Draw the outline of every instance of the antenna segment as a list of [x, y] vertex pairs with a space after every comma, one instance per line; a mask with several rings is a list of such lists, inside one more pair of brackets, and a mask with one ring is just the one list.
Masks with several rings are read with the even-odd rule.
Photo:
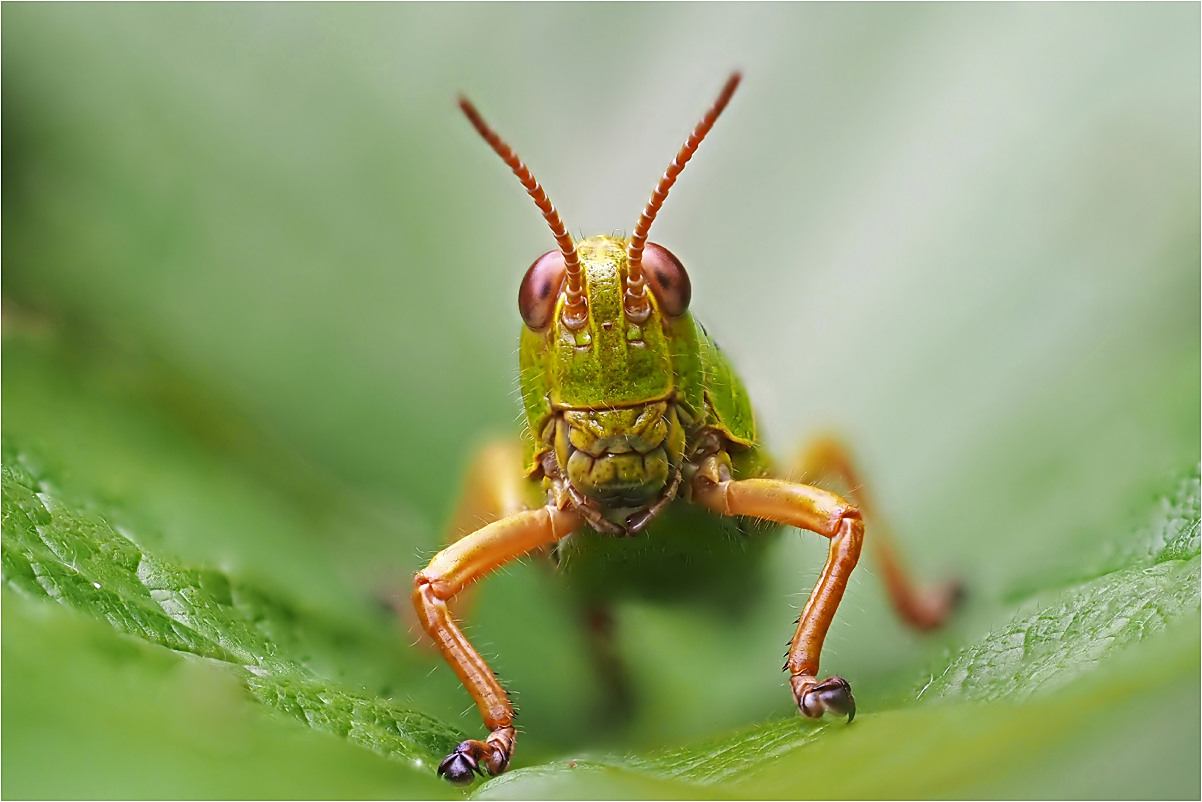
[[649, 230], [669, 191], [682, 171], [731, 99], [741, 80], [741, 73], [735, 72], [730, 76], [715, 102], [697, 125], [661, 178], [639, 219], [627, 248], [629, 264], [625, 290], [624, 303], [628, 317], [635, 322], [642, 322], [650, 313], [650, 306], [646, 296], [646, 286], [642, 268], [642, 256]]
[[517, 155], [484, 120], [476, 108], [467, 98], [460, 96], [457, 103], [475, 129], [509, 167], [517, 177], [542, 213], [549, 226], [563, 256], [566, 269], [566, 299], [565, 320], [571, 328], [579, 328], [587, 319], [586, 302], [583, 293], [581, 268], [574, 244], [556, 209], [548, 198], [545, 191], [528, 168]]

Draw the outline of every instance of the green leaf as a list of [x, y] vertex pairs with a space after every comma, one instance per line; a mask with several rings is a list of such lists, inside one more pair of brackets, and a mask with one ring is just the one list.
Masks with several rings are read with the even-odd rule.
[[[29, 457], [5, 441], [3, 450], [4, 582], [24, 597], [50, 599], [111, 626], [114, 630], [165, 648], [181, 656], [219, 661], [249, 692], [250, 697], [317, 730], [335, 735], [412, 767], [433, 766], [463, 735], [433, 719], [364, 692], [342, 687], [308, 668], [303, 650], [312, 634], [329, 627], [271, 594], [214, 569], [193, 569], [151, 552], [111, 527], [102, 512], [63, 501], [50, 480], [34, 471]], [[182, 782], [169, 793], [187, 795], [188, 784]], [[28, 603], [13, 599], [6, 605], [23, 610]], [[31, 776], [22, 776], [23, 787], [34, 788]], [[12, 649], [22, 650], [18, 634]], [[390, 795], [379, 786], [372, 793]]]
[[960, 651], [938, 677], [932, 678], [919, 693], [919, 698], [1020, 699], [1034, 693], [1054, 690], [1084, 674], [1113, 654], [1164, 628], [1169, 623], [1198, 610], [1202, 587], [1199, 582], [1199, 478], [1196, 472], [1182, 479], [1174, 495], [1164, 498], [1149, 525], [1128, 540], [1132, 552], [1139, 555], [1130, 564], [1085, 583], [1074, 584], [1055, 593], [1054, 598], [1029, 602], [1008, 622], [977, 643]]
[[[204, 661], [186, 658], [119, 634], [105, 624], [34, 603], [5, 590], [3, 601], [4, 696], [3, 725], [8, 734], [3, 758], [5, 794], [17, 798], [293, 798], [320, 797], [394, 798], [399, 795], [432, 798], [446, 796], [446, 789], [427, 772], [392, 750], [392, 760], [381, 757], [387, 740], [368, 737], [339, 738], [335, 729], [316, 722], [303, 728], [283, 716], [265, 714], [248, 699], [240, 672]], [[392, 743], [410, 741], [393, 733]]]

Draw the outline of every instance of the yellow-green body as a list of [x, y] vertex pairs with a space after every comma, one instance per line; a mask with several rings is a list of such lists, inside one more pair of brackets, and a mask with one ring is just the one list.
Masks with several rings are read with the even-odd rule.
[[[733, 479], [767, 475], [770, 464], [757, 439], [754, 415], [742, 383], [712, 338], [688, 311], [676, 317], [663, 314], [654, 295], [649, 293], [653, 311], [643, 324], [632, 323], [623, 311], [623, 282], [628, 262], [625, 240], [602, 235], [575, 243], [582, 264], [589, 315], [586, 325], [574, 330], [563, 324], [561, 294], [552, 324], [542, 332], [523, 327], [520, 350], [521, 387], [527, 424], [523, 430], [525, 477], [542, 492], [553, 492], [555, 471], [585, 495], [592, 488], [601, 500], [588, 499], [605, 517], [557, 544], [556, 555], [574, 590], [590, 598], [619, 594], [676, 595], [683, 589], [719, 584], [746, 589], [762, 539], [747, 539], [736, 521], [720, 519], [689, 505], [677, 494], [643, 526], [622, 527], [629, 511], [649, 507], [677, 471], [687, 482], [699, 459], [719, 448], [729, 454]], [[586, 460], [588, 448], [606, 453], [602, 458]], [[574, 470], [579, 462], [588, 462], [592, 470]]]

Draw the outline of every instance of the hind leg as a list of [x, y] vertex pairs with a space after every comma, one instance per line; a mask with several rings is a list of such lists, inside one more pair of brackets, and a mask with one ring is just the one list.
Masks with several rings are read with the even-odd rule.
[[789, 480], [815, 485], [833, 477], [844, 486], [839, 489], [846, 493], [870, 523], [872, 534], [864, 543], [880, 568], [888, 597], [897, 615], [910, 626], [921, 631], [932, 630], [942, 625], [962, 596], [962, 587], [958, 582], [950, 581], [928, 588], [920, 588], [907, 572], [889, 528], [875, 511], [864, 483], [855, 469], [848, 449], [836, 439], [822, 438], [812, 442], [800, 452], [796, 461], [786, 475]]
[[580, 602], [579, 616], [584, 632], [589, 659], [597, 678], [600, 693], [594, 718], [598, 726], [603, 729], [618, 728], [629, 722], [636, 708], [635, 691], [626, 662], [618, 651], [615, 634], [616, 623], [612, 606], [605, 602]]

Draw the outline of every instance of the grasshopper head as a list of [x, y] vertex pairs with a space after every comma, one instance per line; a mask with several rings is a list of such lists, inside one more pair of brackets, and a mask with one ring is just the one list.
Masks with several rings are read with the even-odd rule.
[[530, 266], [519, 289], [519, 310], [529, 331], [545, 336], [551, 353], [549, 364], [550, 401], [554, 407], [592, 409], [623, 406], [662, 399], [671, 394], [673, 386], [668, 320], [685, 314], [692, 290], [685, 268], [667, 249], [649, 242], [644, 255], [644, 274], [652, 292], [643, 294], [641, 309], [632, 311], [628, 296], [630, 266], [628, 241], [600, 235], [575, 244], [581, 265], [581, 286], [576, 299], [568, 288], [564, 256], [558, 251], [547, 252]]
[[[533, 449], [531, 471], [536, 470], [539, 456], [553, 450], [556, 464], [581, 504], [589, 504], [600, 514], [622, 517], [626, 511], [645, 509], [671, 498], [679, 480], [685, 438], [675, 405], [676, 380], [673, 367], [673, 327], [685, 323], [692, 287], [682, 263], [667, 249], [647, 241], [648, 232], [672, 185], [730, 99], [741, 78], [735, 72], [660, 179], [629, 240], [601, 235], [574, 243], [542, 187], [519, 157], [483, 120], [471, 103], [461, 97], [460, 106], [475, 128], [517, 176], [548, 222], [558, 247], [535, 260], [520, 285], [518, 306], [525, 325], [521, 349], [522, 386]], [[633, 516], [617, 529], [633, 532], [649, 518]]]

